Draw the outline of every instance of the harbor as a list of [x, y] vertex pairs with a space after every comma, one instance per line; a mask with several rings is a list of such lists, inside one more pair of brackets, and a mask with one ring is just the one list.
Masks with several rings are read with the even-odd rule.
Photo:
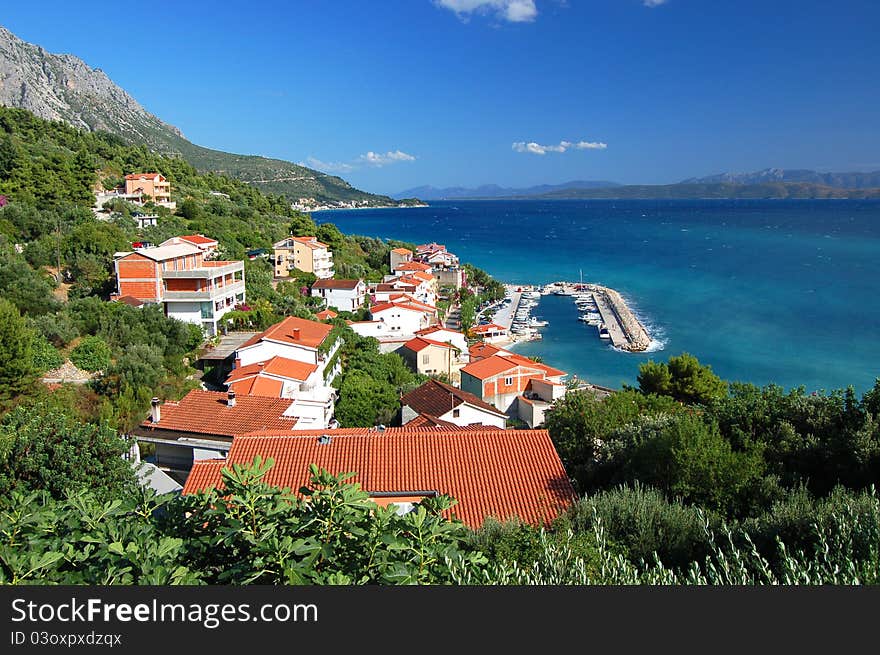
[[576, 318], [588, 326], [595, 327], [598, 338], [609, 342], [614, 348], [629, 352], [643, 352], [651, 346], [651, 338], [647, 330], [631, 310], [619, 292], [614, 289], [597, 284], [578, 282], [557, 282], [541, 286], [508, 284], [505, 300], [486, 309], [486, 313], [494, 312], [491, 321], [509, 331], [512, 341], [541, 339], [539, 328], [546, 326], [547, 322], [531, 315], [543, 296], [551, 295], [572, 297], [576, 310]]

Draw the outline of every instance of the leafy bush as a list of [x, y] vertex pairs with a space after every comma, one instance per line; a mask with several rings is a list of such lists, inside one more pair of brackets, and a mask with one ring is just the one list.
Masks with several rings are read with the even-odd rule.
[[592, 533], [601, 524], [609, 541], [622, 546], [631, 563], [653, 562], [656, 555], [666, 566], [677, 568], [685, 566], [695, 559], [701, 559], [709, 553], [711, 544], [707, 532], [707, 525], [717, 525], [717, 520], [701, 511], [698, 507], [686, 505], [680, 501], [670, 501], [659, 491], [635, 482], [632, 486], [623, 486], [586, 497], [575, 504], [563, 518], [561, 525], [569, 525], [575, 534]]
[[32, 359], [35, 370], [40, 373], [60, 367], [64, 362], [64, 358], [58, 350], [43, 336], [39, 335], [34, 340], [32, 346]]
[[99, 337], [95, 336], [87, 336], [70, 352], [70, 361], [79, 368], [88, 371], [97, 371], [106, 369], [110, 365], [111, 357], [111, 352], [109, 347], [105, 341]]

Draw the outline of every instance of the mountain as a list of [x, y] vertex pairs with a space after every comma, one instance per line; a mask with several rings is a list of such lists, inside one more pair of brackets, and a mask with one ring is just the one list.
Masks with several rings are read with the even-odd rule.
[[459, 187], [437, 188], [429, 185], [412, 188], [393, 195], [396, 199], [417, 197], [426, 200], [491, 198], [527, 196], [539, 195], [565, 189], [587, 189], [617, 187], [618, 183], [606, 181], [573, 181], [562, 184], [550, 185], [541, 185], [525, 188], [507, 188], [492, 184], [484, 185], [473, 188]]
[[682, 181], [681, 184], [705, 184], [728, 183], [737, 184], [792, 183], [806, 183], [842, 189], [867, 189], [880, 187], [880, 171], [869, 172], [823, 173], [806, 169], [791, 169], [770, 168], [750, 173], [722, 173], [700, 178], [690, 178]]
[[839, 198], [880, 199], [880, 188], [856, 189], [845, 189], [809, 183], [768, 182], [760, 184], [738, 184], [723, 182], [719, 183], [684, 183], [665, 185], [630, 185], [597, 189], [563, 189], [543, 194], [528, 196], [529, 199], [716, 199], [824, 199]]
[[100, 69], [92, 68], [75, 56], [67, 54], [53, 54], [36, 45], [26, 43], [0, 25], [0, 105], [25, 109], [44, 119], [63, 121], [79, 128], [106, 131], [117, 135], [133, 145], [143, 144], [162, 154], [182, 156], [199, 170], [223, 173], [272, 193], [282, 194], [292, 201], [311, 199], [301, 204], [307, 208], [322, 206], [384, 206], [401, 204], [388, 197], [372, 194], [354, 188], [343, 179], [285, 161], [257, 156], [233, 154], [202, 147], [188, 141], [179, 129], [151, 114]]

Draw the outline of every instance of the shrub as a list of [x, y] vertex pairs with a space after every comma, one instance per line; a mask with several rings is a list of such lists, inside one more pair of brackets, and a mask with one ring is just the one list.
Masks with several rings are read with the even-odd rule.
[[105, 341], [99, 337], [95, 336], [87, 336], [71, 351], [70, 356], [71, 361], [79, 368], [88, 371], [97, 371], [106, 369], [109, 365], [111, 360], [111, 352], [109, 347]]

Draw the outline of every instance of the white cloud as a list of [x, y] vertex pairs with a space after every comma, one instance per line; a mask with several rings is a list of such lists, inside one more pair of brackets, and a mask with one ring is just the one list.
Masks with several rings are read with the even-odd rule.
[[557, 145], [544, 145], [533, 142], [513, 142], [512, 149], [517, 152], [544, 155], [549, 152], [558, 153], [562, 153], [572, 148], [580, 150], [591, 149], [603, 149], [607, 148], [607, 144], [600, 142], [581, 141], [574, 143], [563, 140]]
[[311, 156], [306, 159], [305, 162], [298, 163], [303, 166], [326, 172], [349, 172], [355, 168], [351, 165], [343, 162], [325, 162]]
[[380, 167], [385, 165], [403, 161], [415, 161], [415, 157], [399, 150], [386, 152], [385, 154], [370, 151], [358, 157], [359, 162], [372, 166]]
[[324, 172], [347, 173], [365, 166], [380, 167], [398, 162], [415, 161], [416, 157], [402, 151], [397, 150], [384, 153], [378, 153], [371, 151], [361, 155], [349, 162], [326, 162], [311, 156], [298, 164]]
[[643, 5], [646, 7], [653, 8], [665, 4], [668, 0], [643, 0]]
[[451, 10], [460, 18], [465, 20], [472, 14], [491, 14], [497, 17], [510, 22], [532, 22], [537, 16], [537, 8], [534, 0], [434, 0], [434, 5]]

